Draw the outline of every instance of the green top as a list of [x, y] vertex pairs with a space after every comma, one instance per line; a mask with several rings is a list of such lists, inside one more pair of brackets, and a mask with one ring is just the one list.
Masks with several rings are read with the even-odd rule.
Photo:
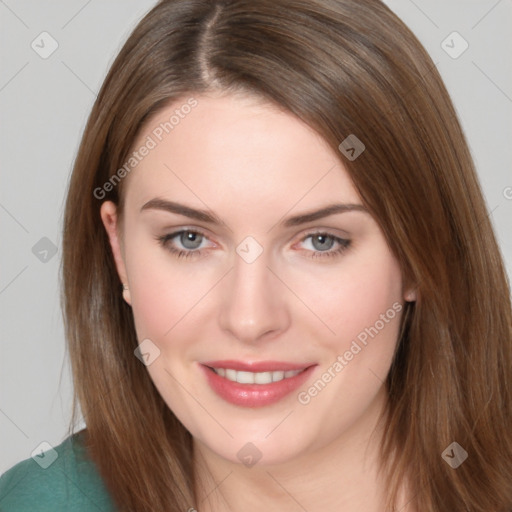
[[88, 456], [86, 449], [78, 433], [65, 439], [61, 444], [53, 448], [47, 442], [41, 445], [31, 458], [18, 463], [0, 477], [0, 512], [112, 512], [116, 510], [94, 463]]

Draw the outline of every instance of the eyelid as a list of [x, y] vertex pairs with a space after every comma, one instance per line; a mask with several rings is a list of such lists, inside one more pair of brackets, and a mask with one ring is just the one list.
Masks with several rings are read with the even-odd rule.
[[190, 232], [199, 234], [209, 239], [213, 236], [209, 230], [205, 228], [188, 225], [184, 225], [182, 226], [164, 226], [159, 230], [166, 236], [174, 236], [183, 232]]
[[310, 236], [316, 234], [325, 234], [329, 235], [333, 237], [344, 239], [350, 239], [351, 237], [348, 231], [337, 228], [327, 227], [314, 227], [310, 228], [303, 229], [303, 237]]

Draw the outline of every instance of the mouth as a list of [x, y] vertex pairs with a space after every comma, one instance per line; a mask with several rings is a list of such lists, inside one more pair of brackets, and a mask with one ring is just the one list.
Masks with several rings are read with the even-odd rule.
[[224, 400], [232, 404], [245, 407], [260, 407], [278, 402], [300, 386], [311, 374], [316, 364], [312, 363], [299, 364], [269, 361], [247, 363], [239, 361], [213, 361], [200, 364], [208, 383], [213, 391]]
[[271, 371], [263, 372], [239, 371], [235, 370], [236, 369], [208, 367], [212, 370], [219, 376], [240, 384], [269, 384], [273, 382], [278, 382], [284, 379], [293, 377], [305, 370]]

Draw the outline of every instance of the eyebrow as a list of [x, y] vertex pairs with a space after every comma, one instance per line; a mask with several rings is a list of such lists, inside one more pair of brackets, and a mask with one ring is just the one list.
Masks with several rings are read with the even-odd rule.
[[[142, 206], [140, 212], [153, 209], [161, 210], [191, 218], [200, 221], [212, 224], [225, 224], [217, 215], [209, 211], [197, 209], [187, 206], [183, 204], [158, 198], [154, 198], [147, 202]], [[367, 208], [360, 204], [355, 204], [350, 203], [346, 204], [331, 204], [316, 210], [305, 212], [295, 216], [290, 217], [280, 223], [285, 227], [293, 227], [320, 219], [331, 215], [354, 211], [368, 213]]]

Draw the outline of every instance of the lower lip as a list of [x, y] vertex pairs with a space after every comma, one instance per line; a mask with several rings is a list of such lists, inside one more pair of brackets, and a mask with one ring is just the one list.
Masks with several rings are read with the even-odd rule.
[[267, 384], [242, 384], [232, 381], [220, 376], [208, 367], [204, 365], [200, 364], [212, 389], [222, 398], [228, 402], [235, 405], [252, 408], [262, 407], [276, 403], [291, 393], [302, 385], [309, 377], [313, 371], [315, 365], [308, 367], [300, 373], [293, 377], [283, 379], [280, 381]]

